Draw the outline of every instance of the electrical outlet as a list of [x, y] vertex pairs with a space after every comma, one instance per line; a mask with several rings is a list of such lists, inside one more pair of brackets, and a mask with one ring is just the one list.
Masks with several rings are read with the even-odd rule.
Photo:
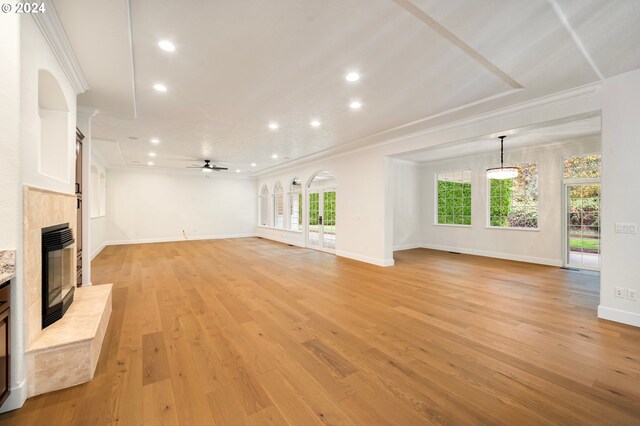
[[628, 301], [629, 300], [635, 301], [638, 300], [638, 290], [634, 289], [628, 289], [627, 294]]
[[637, 224], [633, 223], [616, 223], [615, 226], [615, 233], [636, 234], [637, 232]]
[[614, 295], [615, 297], [624, 298], [625, 296], [625, 289], [621, 287], [615, 287], [614, 290]]

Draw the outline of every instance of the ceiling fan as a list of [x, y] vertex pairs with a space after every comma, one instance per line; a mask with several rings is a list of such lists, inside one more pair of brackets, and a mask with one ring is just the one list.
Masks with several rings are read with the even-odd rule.
[[202, 172], [209, 173], [213, 171], [229, 170], [225, 167], [219, 167], [215, 165], [212, 165], [210, 160], [204, 160], [205, 164], [201, 166], [195, 166], [197, 165], [191, 166], [187, 166], [187, 168], [197, 168], [202, 170]]

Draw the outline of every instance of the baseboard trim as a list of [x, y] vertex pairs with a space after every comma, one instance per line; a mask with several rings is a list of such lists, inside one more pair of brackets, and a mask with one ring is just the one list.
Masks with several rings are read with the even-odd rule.
[[600, 305], [598, 307], [598, 317], [602, 319], [608, 320], [633, 326], [640, 327], [640, 314], [632, 312], [607, 307]]
[[371, 264], [378, 266], [385, 267], [394, 266], [394, 259], [386, 259], [374, 258], [354, 253], [343, 251], [336, 251], [336, 256], [344, 257], [355, 260]]
[[410, 249], [422, 248], [424, 246], [420, 243], [412, 243], [410, 244], [406, 244], [394, 246], [393, 249], [394, 252], [397, 251], [409, 250]]
[[24, 404], [27, 398], [27, 382], [26, 377], [20, 384], [10, 389], [10, 394], [0, 408], [0, 413], [3, 413], [21, 408]]
[[141, 239], [119, 240], [114, 240], [106, 242], [105, 245], [122, 245], [139, 244], [154, 243], [171, 242], [188, 241], [199, 240], [222, 239], [244, 238], [256, 236], [252, 233], [247, 233], [245, 234], [210, 235], [196, 236], [192, 236], [186, 239], [183, 237], [167, 237], [153, 238]]
[[488, 257], [531, 263], [539, 264], [543, 265], [561, 267], [563, 264], [561, 260], [535, 257], [488, 251], [463, 248], [439, 245], [426, 244], [422, 244], [422, 248], [444, 251], [454, 252], [480, 256]]
[[305, 248], [305, 244], [298, 241], [297, 241], [284, 238], [275, 237], [273, 236], [259, 233], [254, 235], [257, 237], [285, 244], [287, 244], [299, 247]]
[[92, 253], [91, 252], [90, 260], [92, 260], [97, 256], [98, 256], [103, 249], [107, 246], [107, 242], [105, 242]]

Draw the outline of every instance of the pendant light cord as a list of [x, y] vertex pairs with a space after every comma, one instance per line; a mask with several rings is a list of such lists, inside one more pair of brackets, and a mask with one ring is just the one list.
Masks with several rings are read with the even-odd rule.
[[504, 156], [503, 152], [503, 148], [504, 138], [507, 136], [500, 136], [501, 144], [501, 169], [504, 168], [503, 165], [503, 156]]

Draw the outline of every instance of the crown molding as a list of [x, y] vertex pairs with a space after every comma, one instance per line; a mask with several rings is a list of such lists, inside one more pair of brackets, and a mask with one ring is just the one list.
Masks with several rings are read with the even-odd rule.
[[51, 1], [43, 0], [46, 8], [46, 13], [31, 14], [31, 15], [53, 52], [55, 56], [77, 95], [89, 90], [89, 85], [77, 59], [53, 4]]

